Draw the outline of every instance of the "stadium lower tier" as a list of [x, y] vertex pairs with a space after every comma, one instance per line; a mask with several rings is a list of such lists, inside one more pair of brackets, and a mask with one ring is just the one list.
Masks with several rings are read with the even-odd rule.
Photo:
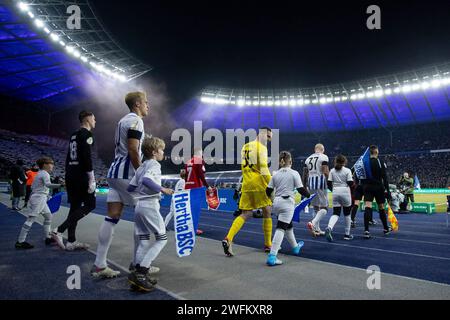
[[[383, 237], [380, 224], [371, 228], [373, 235], [372, 240], [364, 240], [362, 236], [362, 214], [358, 212], [356, 229], [351, 229], [355, 237], [352, 241], [343, 241], [343, 220], [339, 221], [335, 228], [335, 242], [329, 243], [323, 237], [313, 238], [305, 226], [311, 215], [302, 215], [299, 223], [294, 223], [296, 238], [305, 242], [300, 257], [292, 255], [285, 245], [279, 254], [285, 265], [272, 269], [265, 265], [266, 255], [262, 249], [263, 242], [262, 219], [254, 219], [246, 223], [235, 239], [235, 257], [229, 258], [224, 255], [220, 242], [226, 233], [234, 218], [229, 212], [202, 210], [199, 227], [204, 231], [203, 236], [197, 238], [195, 248], [191, 256], [183, 258], [177, 256], [174, 243], [174, 232], [168, 231], [169, 242], [154, 264], [162, 269], [158, 275], [158, 289], [147, 295], [139, 295], [129, 291], [126, 280], [128, 267], [133, 251], [133, 209], [128, 207], [116, 229], [109, 256], [111, 267], [121, 270], [123, 275], [116, 279], [100, 281], [92, 279], [88, 273], [94, 259], [98, 230], [106, 211], [106, 197], [102, 195], [97, 196], [97, 209], [79, 222], [78, 235], [79, 240], [91, 244], [92, 251], [65, 252], [54, 246], [46, 247], [41, 238], [43, 229], [37, 224], [30, 233], [30, 241], [37, 246], [29, 251], [14, 250], [14, 243], [21, 226], [25, 219], [26, 211], [12, 212], [5, 205], [9, 203], [8, 195], [0, 193], [0, 215], [2, 222], [0, 236], [4, 258], [0, 295], [9, 299], [179, 299], [349, 299], [385, 299], [392, 300], [415, 299], [444, 299], [450, 295], [449, 252], [449, 229], [443, 214], [430, 215], [414, 214], [399, 216], [399, 231]], [[66, 290], [67, 266], [80, 265], [82, 276], [81, 290]], [[381, 271], [381, 290], [369, 290], [366, 284], [368, 278], [367, 267], [377, 265]], [[64, 220], [68, 211], [67, 204], [64, 200], [62, 208], [52, 217], [54, 227]], [[161, 208], [161, 213], [164, 217], [169, 209]], [[39, 270], [39, 277], [35, 277], [34, 270]]]

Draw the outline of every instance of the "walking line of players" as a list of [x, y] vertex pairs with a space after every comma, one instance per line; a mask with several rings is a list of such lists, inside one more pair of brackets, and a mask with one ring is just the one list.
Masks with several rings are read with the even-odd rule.
[[[255, 140], [245, 144], [242, 150], [242, 182], [239, 206], [241, 213], [233, 222], [226, 237], [222, 242], [224, 253], [230, 257], [234, 255], [232, 247], [233, 239], [252, 214], [253, 210], [262, 209], [263, 219], [264, 249], [267, 254], [267, 265], [272, 266], [283, 264], [276, 256], [285, 236], [292, 248], [292, 252], [298, 256], [304, 244], [303, 240], [298, 243], [294, 234], [292, 221], [295, 207], [294, 194], [296, 189], [304, 198], [316, 194], [311, 203], [315, 213], [314, 218], [307, 225], [314, 237], [325, 235], [328, 241], [333, 241], [333, 230], [343, 208], [345, 220], [345, 241], [353, 238], [350, 232], [360, 202], [364, 195], [365, 207], [364, 216], [365, 238], [370, 238], [369, 226], [372, 222], [372, 200], [376, 200], [385, 235], [392, 231], [388, 225], [384, 208], [385, 199], [390, 197], [385, 164], [378, 159], [378, 150], [376, 146], [370, 146], [372, 179], [354, 182], [351, 170], [345, 167], [347, 160], [342, 154], [336, 157], [333, 168], [329, 171], [328, 160], [323, 144], [316, 144], [314, 153], [306, 159], [302, 181], [299, 173], [291, 168], [293, 162], [290, 152], [282, 151], [279, 156], [280, 169], [271, 176], [268, 166], [267, 144], [273, 136], [269, 127], [261, 127]], [[146, 94], [142, 92], [131, 92], [126, 95], [125, 102], [130, 112], [118, 122], [115, 132], [115, 156], [107, 175], [109, 190], [107, 197], [107, 214], [99, 229], [96, 257], [91, 273], [94, 278], [110, 278], [118, 276], [121, 272], [111, 269], [107, 264], [107, 254], [112, 242], [115, 229], [126, 205], [135, 207], [134, 228], [134, 258], [130, 265], [128, 280], [132, 289], [147, 292], [152, 290], [157, 282], [154, 276], [160, 269], [152, 264], [167, 242], [166, 227], [173, 216], [173, 207], [164, 220], [160, 213], [161, 194], [170, 195], [175, 191], [161, 186], [161, 162], [164, 158], [165, 143], [161, 139], [145, 134], [143, 119], [149, 112], [149, 105]], [[91, 147], [94, 142], [92, 131], [96, 126], [94, 113], [83, 111], [79, 115], [80, 129], [71, 135], [66, 162], [66, 176], [65, 183], [70, 209], [66, 220], [57, 228], [51, 230], [51, 214], [47, 202], [50, 189], [62, 187], [49, 181], [54, 164], [51, 158], [43, 157], [36, 162], [40, 170], [33, 180], [29, 212], [15, 245], [17, 249], [30, 249], [34, 246], [26, 242], [27, 235], [39, 215], [44, 215], [45, 245], [55, 243], [64, 250], [88, 249], [89, 245], [76, 241], [76, 229], [78, 221], [95, 209], [96, 201], [95, 192], [96, 186], [91, 157]], [[194, 149], [194, 155], [181, 173], [181, 178], [175, 187], [176, 191], [201, 187], [209, 187], [205, 178], [205, 166], [201, 149]], [[320, 230], [320, 222], [327, 213], [328, 205], [327, 189], [333, 190], [333, 213], [325, 231]], [[272, 212], [278, 217], [275, 233], [272, 240]], [[68, 241], [64, 244], [63, 233], [68, 230]], [[352, 203], [351, 189], [354, 190], [354, 203]], [[155, 234], [155, 241], [150, 240], [151, 234]]]

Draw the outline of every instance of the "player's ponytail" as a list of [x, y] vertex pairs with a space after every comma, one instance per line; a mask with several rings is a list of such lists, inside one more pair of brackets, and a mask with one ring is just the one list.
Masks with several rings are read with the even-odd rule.
[[289, 165], [292, 165], [292, 158], [291, 154], [287, 151], [281, 151], [279, 157], [279, 167], [282, 168]]

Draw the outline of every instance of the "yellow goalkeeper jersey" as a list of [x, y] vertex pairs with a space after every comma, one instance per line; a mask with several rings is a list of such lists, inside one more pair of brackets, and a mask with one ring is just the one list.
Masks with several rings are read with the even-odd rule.
[[268, 184], [271, 178], [270, 172], [268, 168], [268, 152], [266, 146], [255, 140], [244, 145], [241, 152], [241, 167], [243, 178], [243, 182], [241, 190], [243, 192], [265, 192]]

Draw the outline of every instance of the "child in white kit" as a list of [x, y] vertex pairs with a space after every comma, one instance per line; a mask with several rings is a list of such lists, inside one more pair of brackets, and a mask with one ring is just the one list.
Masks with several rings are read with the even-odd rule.
[[275, 198], [273, 202], [272, 212], [278, 216], [278, 220], [275, 233], [272, 242], [272, 246], [266, 262], [268, 266], [274, 266], [282, 264], [281, 260], [277, 259], [277, 254], [281, 246], [285, 234], [294, 254], [298, 255], [304, 243], [303, 241], [297, 242], [294, 234], [292, 221], [295, 208], [294, 194], [296, 189], [302, 195], [306, 197], [310, 197], [309, 193], [303, 186], [299, 173], [291, 168], [292, 164], [292, 157], [290, 153], [286, 151], [281, 151], [279, 158], [280, 168], [273, 176], [270, 181], [266, 190], [266, 194], [270, 197], [275, 188]]
[[[156, 137], [145, 137], [142, 147], [142, 150], [145, 160], [139, 168], [130, 183], [128, 189], [138, 200], [135, 209], [135, 224], [134, 228], [135, 240], [134, 270], [129, 275], [128, 280], [132, 287], [147, 292], [151, 291], [156, 283], [155, 279], [150, 278], [149, 273], [152, 263], [156, 258], [167, 243], [167, 238], [164, 220], [160, 213], [160, 192], [170, 196], [174, 191], [161, 186], [161, 165], [158, 163], [164, 159], [164, 151], [165, 145], [164, 141]], [[150, 241], [150, 236], [153, 232], [157, 240], [152, 244]]]
[[15, 245], [16, 249], [31, 249], [35, 247], [27, 242], [26, 241], [27, 236], [33, 224], [39, 215], [43, 215], [44, 219], [43, 225], [44, 229], [45, 244], [50, 245], [53, 241], [50, 231], [51, 225], [51, 220], [52, 216], [49, 208], [47, 204], [50, 189], [55, 188], [60, 188], [62, 184], [52, 184], [51, 182], [49, 173], [53, 171], [54, 163], [52, 159], [48, 157], [42, 157], [36, 161], [39, 168], [39, 171], [35, 178], [31, 187], [32, 191], [29, 201], [30, 207], [30, 211], [27, 219], [23, 225], [17, 241]]
[[330, 172], [328, 179], [328, 187], [333, 193], [332, 197], [333, 207], [333, 214], [330, 218], [325, 234], [326, 238], [329, 242], [333, 242], [333, 237], [332, 232], [335, 225], [338, 220], [341, 213], [341, 209], [343, 208], [345, 220], [345, 233], [344, 240], [352, 240], [353, 236], [350, 234], [351, 226], [351, 210], [352, 206], [351, 191], [350, 187], [353, 185], [353, 180], [351, 170], [345, 167], [347, 161], [346, 157], [342, 155], [337, 155], [334, 161], [335, 166]]

